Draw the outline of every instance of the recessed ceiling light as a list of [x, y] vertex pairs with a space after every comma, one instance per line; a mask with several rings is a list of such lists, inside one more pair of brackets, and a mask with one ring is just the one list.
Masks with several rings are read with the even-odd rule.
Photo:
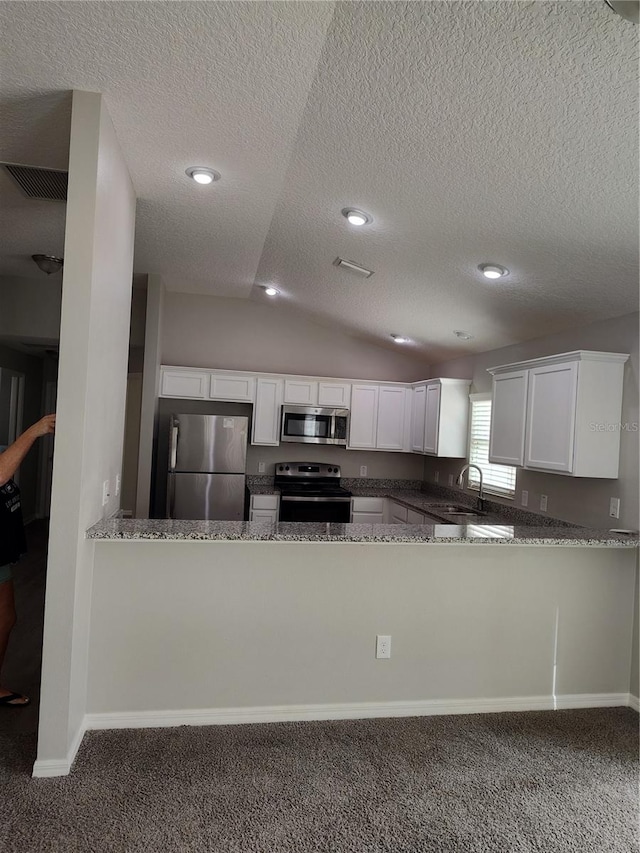
[[396, 343], [401, 344], [409, 343], [409, 339], [405, 337], [398, 335], [395, 334], [391, 334], [391, 337]]
[[278, 290], [271, 286], [265, 286], [264, 289], [265, 294], [271, 297], [277, 296], [280, 292]]
[[355, 226], [361, 226], [365, 224], [370, 224], [374, 219], [367, 213], [357, 209], [351, 208], [344, 208], [342, 211], [343, 216], [349, 221], [349, 223]]
[[462, 340], [469, 340], [473, 339], [474, 336], [465, 331], [459, 330], [454, 330], [453, 334], [457, 337]]
[[199, 184], [207, 185], [220, 179], [220, 174], [212, 169], [201, 167], [191, 167], [186, 170], [186, 174]]
[[490, 279], [496, 279], [505, 276], [509, 273], [509, 270], [502, 266], [495, 264], [480, 264], [478, 268], [483, 274], [486, 277]]

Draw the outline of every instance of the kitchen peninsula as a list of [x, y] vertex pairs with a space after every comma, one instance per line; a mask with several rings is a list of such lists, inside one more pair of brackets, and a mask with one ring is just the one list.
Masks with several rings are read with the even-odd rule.
[[[491, 524], [343, 525], [112, 519], [96, 524], [87, 534], [95, 550], [86, 727], [97, 728], [434, 714], [635, 704], [630, 689], [634, 624], [634, 592], [638, 538], [564, 525], [533, 527], [490, 517]], [[376, 636], [392, 636], [391, 660], [376, 659]], [[386, 493], [415, 507], [421, 493], [394, 489]]]

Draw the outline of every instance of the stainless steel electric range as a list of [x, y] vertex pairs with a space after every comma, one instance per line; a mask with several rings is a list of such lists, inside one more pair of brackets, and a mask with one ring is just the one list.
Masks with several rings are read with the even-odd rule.
[[281, 493], [279, 520], [295, 522], [327, 522], [348, 523], [350, 518], [350, 509], [351, 493], [340, 486], [340, 465], [305, 462], [283, 462], [276, 465], [274, 485]]

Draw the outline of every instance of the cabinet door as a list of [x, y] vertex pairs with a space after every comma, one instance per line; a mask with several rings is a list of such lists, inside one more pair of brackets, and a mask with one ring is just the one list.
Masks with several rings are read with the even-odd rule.
[[177, 398], [205, 399], [207, 395], [207, 387], [209, 375], [207, 372], [187, 371], [171, 371], [163, 370], [162, 375], [160, 396], [164, 397]]
[[494, 375], [491, 412], [489, 462], [515, 466], [523, 466], [527, 403], [528, 371], [524, 370]]
[[384, 520], [383, 513], [365, 512], [353, 512], [351, 518], [351, 523], [364, 524], [383, 524]]
[[283, 393], [283, 381], [279, 379], [266, 379], [258, 378], [256, 388], [256, 400], [253, 412], [252, 444], [259, 445], [279, 445], [280, 422]]
[[318, 383], [310, 380], [300, 380], [286, 379], [284, 385], [284, 403], [303, 406], [317, 406], [318, 394]]
[[425, 518], [423, 514], [417, 511], [407, 508], [407, 523], [414, 525], [420, 525], [425, 523]]
[[319, 382], [318, 387], [318, 405], [322, 407], [341, 408], [349, 408], [350, 404], [351, 389], [351, 385], [346, 383], [339, 383]]
[[254, 402], [255, 394], [255, 378], [247, 376], [236, 376], [230, 375], [212, 374], [209, 395], [211, 399], [230, 401], [250, 402]]
[[527, 429], [525, 447], [525, 467], [571, 473], [573, 469], [573, 457], [578, 368], [577, 362], [566, 363], [529, 369], [529, 381], [527, 415]]
[[375, 385], [353, 385], [352, 390], [349, 435], [349, 448], [355, 449], [376, 448], [379, 388]]
[[411, 451], [419, 453], [424, 453], [425, 426], [426, 404], [426, 386], [420, 386], [412, 390], [412, 407], [411, 430]]
[[409, 512], [408, 508], [393, 501], [389, 501], [389, 523], [394, 523], [407, 524], [408, 512]]
[[426, 385], [425, 422], [424, 445], [424, 452], [428, 454], [438, 454], [438, 442], [440, 411], [440, 403], [441, 389], [439, 384]]
[[405, 408], [406, 396], [409, 389], [392, 386], [380, 386], [378, 404], [378, 418], [376, 448], [380, 449], [400, 451], [404, 451], [405, 417]]

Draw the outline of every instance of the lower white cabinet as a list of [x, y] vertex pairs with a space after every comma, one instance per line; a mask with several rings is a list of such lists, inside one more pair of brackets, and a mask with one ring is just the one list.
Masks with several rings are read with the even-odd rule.
[[250, 502], [250, 521], [264, 521], [277, 522], [279, 514], [279, 505], [280, 497], [277, 493], [272, 495], [252, 495]]
[[386, 498], [362, 497], [352, 497], [351, 506], [351, 523], [374, 524], [380, 524], [384, 523]]
[[407, 507], [407, 523], [413, 525], [419, 525], [425, 523], [425, 516], [421, 513], [417, 511]]
[[388, 507], [387, 511], [389, 523], [395, 524], [393, 523], [408, 524], [408, 508], [388, 498]]
[[254, 445], [264, 445], [275, 446], [280, 444], [280, 427], [281, 409], [283, 397], [283, 379], [258, 378], [256, 385], [256, 398], [253, 413], [252, 438], [250, 442]]

